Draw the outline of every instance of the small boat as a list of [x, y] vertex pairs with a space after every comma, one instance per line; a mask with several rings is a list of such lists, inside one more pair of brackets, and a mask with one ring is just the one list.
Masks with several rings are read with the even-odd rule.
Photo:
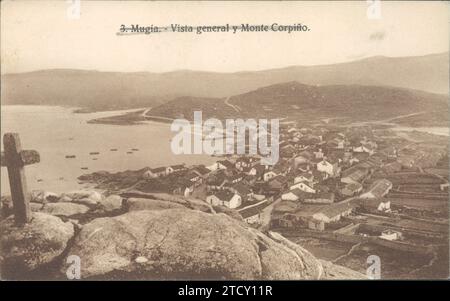
[[64, 177], [59, 177], [59, 180], [64, 180]]
[[110, 151], [117, 151], [119, 149], [115, 148], [111, 148], [113, 149], [110, 149]]
[[132, 151], [128, 151], [127, 154], [133, 154], [133, 152]]
[[76, 156], [74, 155], [66, 155], [65, 158], [76, 158]]
[[82, 170], [88, 170], [88, 167], [81, 167]]
[[139, 149], [135, 148], [130, 149], [133, 151], [139, 151]]
[[98, 158], [92, 158], [92, 160], [98, 160]]
[[37, 182], [42, 182], [44, 180], [42, 179], [37, 179]]
[[93, 155], [97, 155], [100, 153], [98, 152], [91, 152], [88, 154]]

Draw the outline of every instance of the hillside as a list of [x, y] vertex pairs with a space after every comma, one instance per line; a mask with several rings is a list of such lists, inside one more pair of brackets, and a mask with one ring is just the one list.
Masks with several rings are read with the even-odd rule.
[[316, 85], [346, 85], [350, 84], [382, 86], [391, 86], [425, 91], [435, 93], [444, 94], [448, 94], [449, 62], [448, 53], [442, 53], [423, 56], [413, 57], [390, 57], [378, 56], [341, 64], [317, 66], [298, 66], [270, 71], [270, 78], [277, 78], [278, 83], [290, 81], [298, 81], [305, 84]]
[[[388, 121], [393, 118], [418, 113], [422, 114], [436, 112], [448, 112], [447, 98], [441, 95], [412, 90], [389, 87], [352, 85], [315, 86], [302, 84], [297, 82], [288, 82], [260, 88], [250, 92], [230, 97], [227, 102], [222, 98], [209, 99], [197, 98], [178, 98], [152, 109], [148, 114], [174, 118], [183, 116], [190, 119], [193, 111], [201, 107], [204, 116], [224, 118], [229, 117], [296, 117], [311, 120], [318, 118], [347, 117], [354, 121], [383, 120]], [[440, 118], [446, 119], [444, 114], [439, 114]]]
[[168, 93], [163, 97], [155, 93], [155, 83], [144, 73], [117, 73], [75, 70], [47, 70], [20, 74], [11, 74], [2, 76], [2, 85], [1, 94], [2, 104], [24, 104], [47, 105], [57, 105], [79, 107], [89, 110], [107, 110], [135, 108], [160, 104], [174, 96]]
[[210, 98], [188, 97], [179, 97], [166, 103], [151, 109], [147, 115], [174, 118], [185, 118], [192, 121], [194, 111], [202, 111], [202, 115], [209, 118], [214, 117], [219, 118], [223, 118], [236, 116], [236, 113], [234, 109], [224, 103], [224, 98]]
[[448, 93], [448, 70], [449, 65], [448, 52], [418, 57], [374, 57], [351, 62], [329, 65], [305, 66], [295, 66], [284, 68], [259, 71], [228, 73], [221, 73], [185, 70], [163, 73], [138, 72], [134, 73], [107, 72], [61, 69], [2, 75], [2, 87], [1, 92], [2, 104], [24, 104], [63, 105], [84, 107], [96, 110], [122, 108], [147, 107], [158, 105], [176, 97], [185, 96], [220, 98], [249, 92], [258, 88], [284, 82], [297, 81], [310, 85], [360, 85], [393, 86], [443, 94]]

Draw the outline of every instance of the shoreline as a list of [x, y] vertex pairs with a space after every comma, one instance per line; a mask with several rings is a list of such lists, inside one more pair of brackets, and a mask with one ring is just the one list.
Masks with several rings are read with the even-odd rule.
[[[141, 125], [148, 121], [167, 124], [172, 123], [175, 119], [170, 117], [151, 115], [146, 115], [148, 108], [138, 108], [110, 109], [102, 110], [90, 108], [55, 105], [23, 104], [15, 104], [11, 105], [1, 105], [1, 107], [18, 107], [22, 106], [33, 107], [55, 107], [69, 109], [71, 110], [73, 114], [92, 114], [109, 113], [114, 114], [109, 116], [95, 118], [87, 120], [87, 123], [92, 124], [121, 125], [125, 126], [134, 125]], [[392, 122], [388, 123], [380, 123], [376, 121], [352, 122], [342, 126], [370, 125], [368, 126], [385, 126], [385, 127], [395, 131], [406, 132], [416, 131], [439, 136], [450, 137], [450, 128], [448, 121], [444, 121], [441, 123], [436, 123], [436, 119], [429, 123], [429, 125], [421, 123], [418, 125], [407, 125], [403, 123], [396, 123]], [[343, 119], [340, 117], [327, 117], [328, 122], [327, 125], [332, 125], [332, 120], [339, 119]], [[446, 133], [442, 133], [446, 127], [449, 129]]]

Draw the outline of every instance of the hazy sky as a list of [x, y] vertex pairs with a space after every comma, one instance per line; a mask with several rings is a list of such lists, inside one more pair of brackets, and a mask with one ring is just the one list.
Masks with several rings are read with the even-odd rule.
[[[72, 5], [65, 1], [1, 1], [1, 51], [2, 73], [19, 72], [53, 68], [71, 68], [110, 71], [142, 71], [159, 72], [186, 69], [226, 72], [246, 70], [257, 70], [295, 65], [307, 65], [326, 64], [354, 60], [376, 55], [395, 56], [413, 56], [448, 51], [449, 26], [448, 21], [449, 8], [446, 2], [381, 2], [381, 19], [369, 19], [367, 15], [368, 3], [364, 2], [270, 2], [266, 3], [236, 2], [163, 2], [81, 1], [80, 19], [69, 19], [67, 12]], [[120, 36], [116, 35], [121, 24], [138, 24], [142, 26], [168, 26], [174, 23], [192, 25], [220, 25], [225, 24], [238, 25], [242, 23], [261, 24], [275, 23], [288, 25], [296, 23], [308, 24], [310, 32], [292, 33], [207, 33], [199, 35], [192, 33], [169, 33]]]

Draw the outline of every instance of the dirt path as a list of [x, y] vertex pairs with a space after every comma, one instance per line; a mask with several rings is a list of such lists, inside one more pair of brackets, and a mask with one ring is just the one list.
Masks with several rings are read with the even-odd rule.
[[225, 104], [231, 107], [237, 112], [241, 112], [241, 108], [239, 106], [235, 105], [234, 105], [230, 103], [229, 102], [230, 97], [227, 97], [224, 101]]
[[420, 168], [422, 171], [422, 172], [427, 174], [432, 175], [440, 179], [445, 183], [449, 183], [447, 179], [444, 177], [438, 174], [423, 170], [424, 169]]
[[401, 115], [400, 115], [393, 118], [387, 119], [383, 121], [380, 122], [392, 122], [394, 120], [398, 119], [405, 118], [413, 116], [420, 115], [428, 112], [426, 111], [422, 111], [418, 112], [409, 114]]
[[428, 112], [426, 111], [419, 111], [421, 112], [410, 113], [412, 114], [399, 115], [391, 118], [380, 120], [367, 121], [357, 122], [353, 122], [347, 125], [348, 126], [358, 126], [370, 124], [392, 125], [394, 125], [392, 126], [399, 125], [392, 121], [394, 121], [398, 119], [419, 115], [426, 113]]
[[348, 256], [362, 244], [361, 242], [358, 243], [352, 246], [348, 252], [347, 253], [340, 256], [336, 258], [331, 262], [334, 263], [335, 263], [341, 259], [346, 257]]
[[433, 266], [433, 264], [437, 261], [438, 257], [438, 255], [436, 251], [433, 251], [433, 255], [429, 262], [426, 264], [410, 272], [410, 274], [414, 274], [422, 270]]
[[143, 113], [142, 114], [143, 117], [147, 117], [147, 113], [152, 109], [151, 107], [146, 109], [145, 109]]

